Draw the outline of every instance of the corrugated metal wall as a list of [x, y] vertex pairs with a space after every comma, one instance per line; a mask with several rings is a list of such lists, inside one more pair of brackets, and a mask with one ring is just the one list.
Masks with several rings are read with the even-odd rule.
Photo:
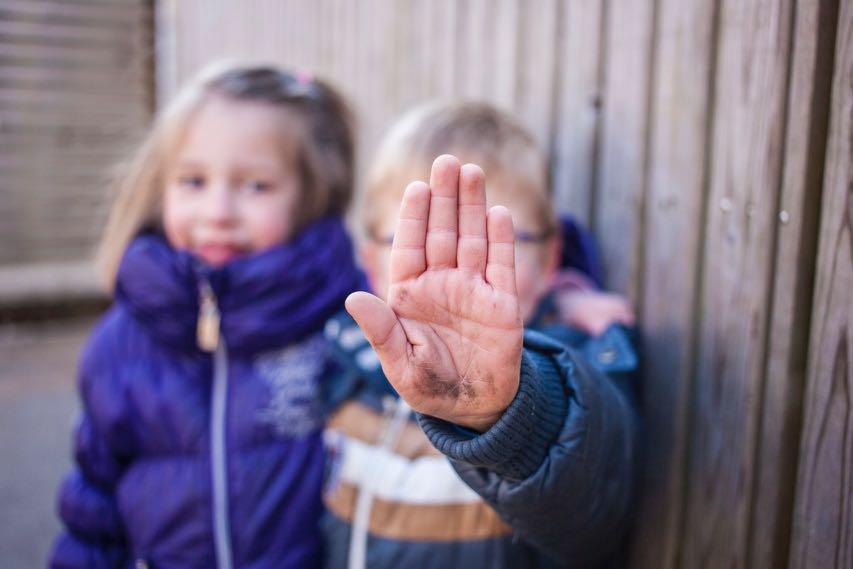
[[8, 275], [10, 267], [69, 266], [86, 259], [102, 227], [105, 210], [105, 183], [110, 169], [147, 126], [153, 106], [153, 4], [146, 0], [3, 0], [0, 4], [0, 244], [0, 268]]

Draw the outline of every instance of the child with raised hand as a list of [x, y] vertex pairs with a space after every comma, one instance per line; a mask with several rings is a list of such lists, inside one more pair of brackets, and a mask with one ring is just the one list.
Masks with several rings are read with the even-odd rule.
[[[550, 288], [558, 263], [560, 238], [548, 195], [544, 163], [529, 135], [507, 115], [483, 104], [431, 105], [403, 117], [383, 142], [368, 185], [361, 217], [368, 237], [360, 251], [376, 296], [361, 292], [349, 296], [346, 307], [363, 332], [345, 315], [338, 315], [325, 328], [338, 359], [349, 372], [328, 383], [331, 413], [326, 435], [333, 457], [325, 498], [330, 514], [325, 521], [329, 567], [506, 567], [595, 566], [616, 556], [630, 520], [636, 430], [632, 378], [638, 363], [627, 331], [617, 324], [598, 337], [561, 324]], [[428, 175], [429, 183], [409, 183], [399, 205], [400, 181]], [[464, 164], [441, 152], [451, 152], [472, 163]]]
[[59, 508], [66, 530], [55, 543], [50, 566], [57, 568], [131, 567], [312, 567], [320, 564], [322, 543], [319, 527], [324, 460], [320, 382], [330, 371], [321, 330], [327, 319], [340, 310], [347, 295], [364, 285], [340, 218], [350, 198], [353, 172], [353, 145], [347, 109], [337, 93], [320, 81], [263, 66], [216, 68], [197, 77], [164, 111], [126, 169], [104, 236], [101, 258], [116, 301], [94, 330], [82, 356], [79, 375], [83, 412], [75, 438], [76, 467], [61, 487]]

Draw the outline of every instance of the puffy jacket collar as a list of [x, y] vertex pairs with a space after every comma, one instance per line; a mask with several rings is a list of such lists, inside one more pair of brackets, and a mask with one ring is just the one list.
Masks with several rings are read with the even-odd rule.
[[137, 237], [127, 249], [118, 271], [116, 297], [155, 337], [175, 347], [196, 350], [196, 326], [199, 308], [199, 288], [202, 280], [207, 281], [216, 297], [221, 317], [221, 333], [230, 351], [256, 352], [283, 346], [321, 328], [326, 319], [338, 311], [349, 292], [365, 288], [364, 276], [355, 266], [351, 242], [339, 218], [327, 218], [314, 223], [291, 241], [248, 257], [236, 260], [218, 269], [208, 267], [186, 252], [173, 249], [161, 234], [145, 233]]

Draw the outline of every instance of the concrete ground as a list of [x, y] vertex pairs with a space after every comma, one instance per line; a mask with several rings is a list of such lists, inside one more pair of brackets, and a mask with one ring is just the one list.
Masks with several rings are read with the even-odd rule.
[[71, 438], [78, 408], [75, 386], [76, 363], [79, 350], [94, 322], [93, 318], [78, 318], [71, 321], [0, 325], [0, 566], [4, 569], [30, 569], [44, 566], [53, 539], [61, 527], [55, 513], [58, 484], [71, 465]]

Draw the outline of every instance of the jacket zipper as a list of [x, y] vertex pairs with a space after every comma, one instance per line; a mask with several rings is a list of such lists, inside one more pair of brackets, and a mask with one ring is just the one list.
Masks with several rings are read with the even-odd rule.
[[213, 352], [213, 387], [211, 401], [210, 437], [211, 471], [213, 490], [213, 507], [214, 537], [217, 565], [219, 569], [232, 569], [233, 565], [228, 498], [226, 443], [226, 424], [228, 381], [228, 357], [226, 345], [220, 334], [220, 314], [215, 296], [208, 282], [201, 279], [199, 289], [200, 303], [197, 331], [197, 342], [200, 349], [206, 352]]

